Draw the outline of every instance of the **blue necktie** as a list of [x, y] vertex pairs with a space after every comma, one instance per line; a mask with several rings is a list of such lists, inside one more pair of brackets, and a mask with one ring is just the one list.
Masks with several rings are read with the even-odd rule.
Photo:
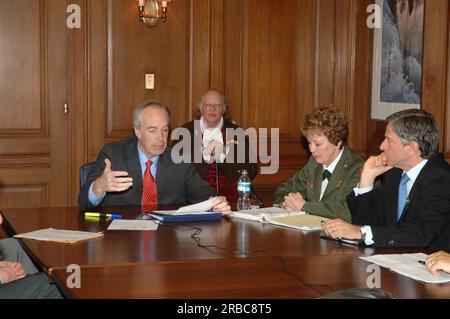
[[407, 183], [409, 180], [408, 174], [404, 173], [401, 178], [399, 186], [398, 195], [397, 219], [398, 222], [399, 221], [407, 201]]

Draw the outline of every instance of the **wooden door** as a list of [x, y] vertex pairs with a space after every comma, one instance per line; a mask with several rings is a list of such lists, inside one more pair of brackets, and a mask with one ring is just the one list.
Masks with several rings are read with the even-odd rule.
[[1, 0], [0, 6], [0, 207], [25, 207], [66, 206], [68, 202], [69, 160], [68, 151], [70, 143], [68, 115], [64, 111], [64, 105], [68, 101], [68, 29], [66, 25], [66, 1], [56, 0]]

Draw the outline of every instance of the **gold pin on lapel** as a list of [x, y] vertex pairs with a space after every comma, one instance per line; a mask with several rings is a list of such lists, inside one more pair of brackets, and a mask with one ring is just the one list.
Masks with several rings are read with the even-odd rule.
[[336, 186], [336, 188], [342, 187], [341, 186], [343, 182], [342, 180], [338, 180]]

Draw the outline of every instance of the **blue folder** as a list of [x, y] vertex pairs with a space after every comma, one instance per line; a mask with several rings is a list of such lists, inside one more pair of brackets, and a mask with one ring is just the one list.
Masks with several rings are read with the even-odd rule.
[[167, 215], [155, 213], [149, 213], [147, 214], [154, 218], [163, 222], [169, 222], [167, 223], [178, 222], [182, 222], [203, 221], [220, 221], [222, 217], [222, 213], [214, 213], [196, 214], [174, 215]]

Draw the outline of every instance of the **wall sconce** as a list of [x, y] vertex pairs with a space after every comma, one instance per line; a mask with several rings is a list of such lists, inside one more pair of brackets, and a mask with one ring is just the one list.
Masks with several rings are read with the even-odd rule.
[[[165, 23], [167, 12], [167, 3], [173, 0], [167, 0], [163, 1], [159, 0], [139, 0], [139, 17], [140, 21], [144, 23], [145, 25], [149, 27], [153, 26], [157, 23], [158, 19], [162, 19]], [[159, 11], [161, 6], [161, 12]]]

